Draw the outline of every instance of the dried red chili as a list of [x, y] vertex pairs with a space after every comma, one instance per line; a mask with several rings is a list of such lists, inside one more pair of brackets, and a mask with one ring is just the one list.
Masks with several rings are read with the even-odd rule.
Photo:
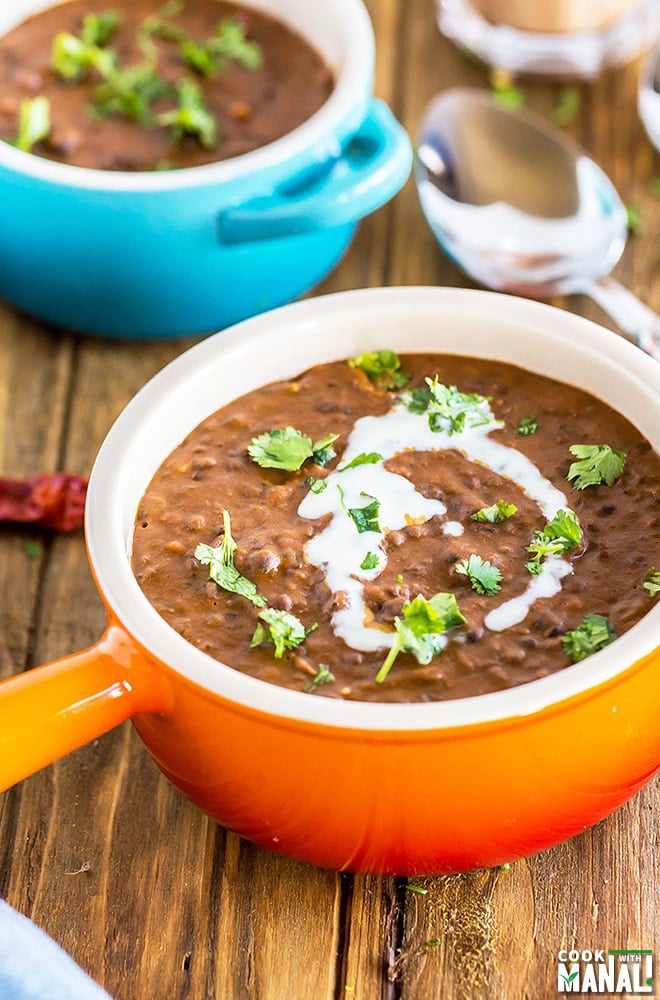
[[74, 530], [82, 525], [87, 487], [87, 480], [79, 476], [66, 473], [43, 473], [21, 480], [15, 480], [0, 478], [0, 522], [28, 522], [65, 532]]

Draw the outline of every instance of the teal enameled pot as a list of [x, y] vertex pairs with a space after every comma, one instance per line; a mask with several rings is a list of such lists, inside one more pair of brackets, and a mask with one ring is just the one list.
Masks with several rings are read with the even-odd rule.
[[[135, 173], [93, 170], [53, 162], [0, 142], [0, 297], [42, 320], [84, 332], [123, 337], [163, 337], [211, 332], [291, 300], [314, 286], [335, 266], [350, 242], [358, 221], [391, 199], [409, 177], [412, 155], [410, 140], [385, 104], [373, 97], [374, 35], [362, 0], [249, 0], [248, 4], [282, 19], [314, 45], [335, 73], [336, 88], [322, 108], [298, 128], [270, 145], [227, 161], [177, 171]], [[55, 4], [37, 0], [14, 0], [0, 8], [0, 35], [28, 16]]]

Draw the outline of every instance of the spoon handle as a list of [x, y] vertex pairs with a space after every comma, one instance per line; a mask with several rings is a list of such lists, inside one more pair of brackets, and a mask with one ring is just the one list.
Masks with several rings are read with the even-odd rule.
[[591, 282], [580, 289], [585, 294], [592, 298], [617, 324], [628, 338], [648, 354], [660, 362], [660, 317], [642, 302], [631, 292], [616, 280], [610, 277], [603, 277], [597, 281]]

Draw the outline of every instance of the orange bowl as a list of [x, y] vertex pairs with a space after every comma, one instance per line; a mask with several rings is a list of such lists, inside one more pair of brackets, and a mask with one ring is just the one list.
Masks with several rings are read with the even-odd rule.
[[403, 875], [453, 872], [500, 864], [552, 846], [594, 824], [632, 796], [660, 767], [660, 604], [610, 646], [563, 671], [513, 689], [454, 701], [418, 704], [356, 703], [318, 697], [265, 684], [210, 658], [173, 631], [147, 601], [130, 567], [132, 527], [140, 498], [159, 465], [194, 426], [225, 403], [265, 383], [292, 376], [312, 365], [381, 349], [459, 354], [503, 360], [588, 390], [622, 413], [660, 450], [660, 366], [614, 334], [586, 320], [542, 304], [484, 291], [408, 287], [362, 290], [312, 299], [251, 319], [192, 348], [148, 383], [122, 413], [99, 451], [90, 482], [85, 520], [89, 559], [108, 612], [108, 629], [94, 647], [0, 684], [0, 788], [7, 786], [129, 717], [160, 769], [184, 794], [223, 825], [258, 844], [297, 859], [333, 869]]

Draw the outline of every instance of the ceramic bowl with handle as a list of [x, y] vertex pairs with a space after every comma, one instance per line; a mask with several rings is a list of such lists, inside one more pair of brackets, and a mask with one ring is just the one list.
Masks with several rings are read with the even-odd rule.
[[[391, 199], [409, 176], [412, 158], [410, 140], [385, 103], [373, 97], [374, 39], [372, 27], [362, 0], [335, 0], [327, 5], [300, 0], [246, 0], [250, 4], [290, 25], [315, 47], [335, 74], [335, 88], [324, 105], [298, 128], [266, 146], [229, 160], [182, 170], [129, 173], [88, 169], [51, 161], [0, 141], [0, 296], [40, 319], [81, 331], [124, 337], [154, 337], [207, 333], [294, 299], [326, 276], [347, 249], [359, 220]], [[14, 0], [0, 9], [0, 35], [29, 16], [57, 4], [55, 0]]]
[[157, 467], [194, 426], [223, 404], [265, 383], [293, 376], [313, 365], [387, 347], [396, 351], [451, 353], [506, 361], [588, 390], [622, 413], [660, 450], [660, 367], [645, 354], [612, 333], [584, 319], [540, 303], [484, 291], [411, 287], [361, 290], [305, 300], [250, 319], [191, 348], [149, 382], [121, 414], [101, 447], [91, 475], [86, 512], [86, 534], [90, 564], [108, 612], [108, 630], [92, 648], [0, 683], [0, 788], [8, 786], [129, 717], [160, 769], [184, 794], [226, 827], [267, 848], [325, 867], [403, 875], [457, 871], [501, 864], [559, 843], [608, 815], [641, 788], [660, 766], [660, 603], [610, 646], [555, 674], [509, 690], [446, 702], [406, 704], [352, 703], [277, 687], [235, 671], [192, 646], [160, 617], [139, 587], [130, 565], [132, 530], [140, 500]]

